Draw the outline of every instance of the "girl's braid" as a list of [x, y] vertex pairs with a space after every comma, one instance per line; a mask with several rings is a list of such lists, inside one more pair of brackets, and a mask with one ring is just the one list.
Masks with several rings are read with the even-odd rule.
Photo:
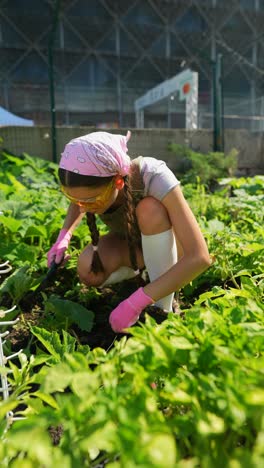
[[[92, 244], [93, 248], [98, 246], [99, 238], [100, 235], [96, 224], [96, 219], [94, 214], [86, 212], [86, 216], [87, 224], [89, 228], [91, 235], [92, 240]], [[104, 272], [104, 268], [101, 260], [97, 250], [94, 250], [93, 255], [91, 267], [91, 271], [95, 273]]]
[[[130, 180], [129, 176], [124, 177], [125, 213], [126, 220], [127, 232], [126, 232], [129, 250], [129, 254], [131, 265], [134, 271], [138, 271], [138, 267], [136, 255], [138, 232], [134, 201], [133, 200]], [[91, 233], [92, 243], [93, 247], [97, 247], [99, 240], [99, 232], [96, 223], [96, 219], [94, 214], [86, 212], [87, 224]], [[94, 273], [105, 272], [101, 259], [96, 249], [93, 254], [91, 269]]]
[[133, 269], [137, 272], [138, 268], [136, 255], [137, 241], [137, 222], [136, 218], [135, 209], [132, 193], [130, 181], [130, 177], [126, 176], [124, 179], [125, 185], [124, 183], [125, 206], [125, 211], [127, 231], [127, 238], [129, 250], [130, 261]]

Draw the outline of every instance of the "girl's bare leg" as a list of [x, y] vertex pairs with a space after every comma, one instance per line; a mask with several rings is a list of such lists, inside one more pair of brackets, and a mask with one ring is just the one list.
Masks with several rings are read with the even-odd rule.
[[[81, 281], [89, 286], [99, 286], [105, 282], [110, 275], [112, 273], [118, 270], [121, 266], [131, 267], [129, 252], [127, 241], [122, 239], [117, 235], [113, 233], [110, 233], [104, 236], [101, 236], [98, 245], [98, 252], [105, 270], [104, 272], [95, 273], [91, 272], [91, 264], [93, 256], [93, 249], [91, 244], [88, 245], [79, 256], [77, 270]], [[139, 248], [136, 253], [137, 257], [138, 267], [143, 269], [144, 265], [143, 254]]]

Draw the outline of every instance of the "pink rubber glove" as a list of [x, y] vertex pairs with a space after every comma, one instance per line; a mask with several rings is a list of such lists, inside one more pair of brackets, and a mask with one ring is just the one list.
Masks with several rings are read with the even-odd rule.
[[[64, 254], [68, 247], [72, 235], [69, 230], [62, 228], [55, 243], [49, 251], [47, 255], [48, 261], [48, 267], [50, 268], [54, 260], [57, 264], [61, 263], [64, 258]], [[69, 255], [65, 257], [65, 261], [66, 260], [70, 257]]]
[[133, 325], [138, 319], [143, 309], [154, 302], [150, 297], [146, 295], [142, 287], [135, 292], [131, 295], [125, 300], [120, 303], [111, 313], [109, 319], [110, 324], [114, 332], [121, 332], [125, 329]]

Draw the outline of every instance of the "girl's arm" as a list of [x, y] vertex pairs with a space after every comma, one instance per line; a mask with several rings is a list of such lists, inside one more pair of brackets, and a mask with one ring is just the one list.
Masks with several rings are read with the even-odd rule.
[[145, 293], [151, 297], [155, 302], [160, 299], [183, 287], [204, 271], [211, 265], [212, 261], [208, 251], [206, 243], [195, 217], [183, 195], [181, 189], [178, 185], [164, 197], [162, 202], [168, 213], [176, 237], [183, 250], [182, 255], [176, 264], [164, 274], [144, 287]]
[[80, 209], [78, 205], [71, 203], [69, 206], [67, 214], [63, 225], [63, 229], [67, 229], [72, 234], [74, 230], [78, 225], [81, 221], [85, 214], [80, 212]]
[[79, 223], [84, 215], [84, 213], [80, 213], [79, 207], [71, 203], [68, 210], [63, 226], [59, 233], [58, 237], [56, 241], [47, 254], [48, 266], [50, 268], [54, 262], [60, 264], [62, 260], [66, 261], [69, 256], [65, 257], [65, 253], [68, 248], [71, 236], [75, 228]]

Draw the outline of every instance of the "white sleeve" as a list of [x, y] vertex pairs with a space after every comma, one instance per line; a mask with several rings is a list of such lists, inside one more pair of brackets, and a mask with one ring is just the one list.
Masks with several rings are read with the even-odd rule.
[[149, 157], [140, 157], [140, 166], [141, 174], [143, 178], [144, 186], [144, 196], [152, 196], [158, 199], [158, 200], [162, 200], [173, 188], [180, 184], [180, 182], [173, 173], [168, 167], [164, 161]]

